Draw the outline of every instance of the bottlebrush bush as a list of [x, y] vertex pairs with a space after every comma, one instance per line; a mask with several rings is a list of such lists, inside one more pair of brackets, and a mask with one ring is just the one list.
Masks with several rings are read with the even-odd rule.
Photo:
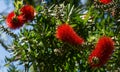
[[[78, 71], [85, 72], [104, 72], [109, 71], [113, 72], [116, 71], [120, 71], [120, 27], [119, 14], [120, 16], [119, 9], [119, 1], [111, 1], [114, 3], [107, 4], [103, 4], [100, 2], [96, 0], [95, 1], [96, 4], [93, 4], [93, 0], [90, 2], [86, 3], [86, 7], [80, 3], [78, 5], [78, 0], [69, 0], [71, 1], [64, 0], [66, 1], [60, 0], [60, 2], [56, 0], [51, 0], [51, 2], [44, 2], [33, 0], [27, 0], [21, 1], [15, 0], [14, 4], [15, 8], [14, 12], [17, 14], [17, 17], [22, 14], [25, 19], [24, 26], [20, 26], [21, 28], [16, 30], [21, 31], [17, 34], [13, 33], [13, 31], [7, 27], [2, 24], [7, 18], [0, 21], [1, 23], [0, 27], [0, 31], [2, 31], [9, 35], [9, 36], [13, 37], [13, 41], [10, 45], [6, 45], [5, 42], [0, 39], [0, 42], [3, 47], [12, 54], [12, 58], [6, 58], [6, 66], [10, 66], [8, 71], [10, 72], [17, 71], [15, 66], [10, 65], [17, 61], [19, 64], [24, 66], [24, 70], [22, 71], [29, 72], [80, 72]], [[111, 4], [114, 5], [114, 11], [110, 10]], [[30, 5], [30, 8], [23, 8], [27, 6], [25, 5]], [[94, 64], [99, 64], [95, 67], [92, 67], [93, 65]], [[103, 36], [105, 36], [108, 38], [99, 38]], [[106, 6], [104, 10], [104, 8], [99, 8], [99, 6], [102, 7]], [[15, 18], [10, 18], [10, 21], [13, 19]], [[18, 22], [15, 26], [19, 23], [22, 23], [17, 21]], [[35, 11], [36, 15], [33, 15]], [[79, 45], [74, 45], [76, 44], [81, 44]], [[105, 63], [102, 59], [104, 60], [105, 58]], [[104, 62], [102, 63], [100, 65], [100, 62]], [[64, 23], [68, 23], [69, 24], [64, 24]], [[10, 24], [14, 23], [10, 22]], [[14, 27], [13, 25], [12, 25], [13, 29]], [[107, 52], [107, 56], [105, 56], [106, 54]], [[111, 43], [114, 42], [114, 44]], [[32, 20], [30, 21], [27, 20]], [[83, 42], [84, 39], [84, 44]], [[100, 53], [100, 58], [99, 56]]]

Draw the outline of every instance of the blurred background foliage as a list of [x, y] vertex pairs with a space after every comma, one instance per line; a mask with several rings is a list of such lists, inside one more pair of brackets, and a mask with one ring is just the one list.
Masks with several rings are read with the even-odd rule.
[[[8, 72], [20, 72], [13, 64], [14, 62], [18, 62], [19, 64], [24, 66], [24, 70], [21, 72], [92, 72], [90, 71], [97, 72], [104, 72], [108, 71], [113, 72], [119, 72], [120, 70], [120, 57], [119, 59], [120, 53], [120, 32], [119, 7], [120, 2], [116, 0], [112, 5], [114, 5], [117, 7], [114, 7], [114, 12], [110, 10], [104, 10], [106, 9], [110, 9], [110, 5], [105, 5], [99, 4], [93, 1], [94, 0], [89, 0], [83, 5], [80, 0], [50, 0], [46, 1], [42, 0], [22, 0], [24, 1], [18, 0], [13, 1], [16, 2], [20, 1], [22, 5], [28, 4], [33, 5], [35, 9], [37, 14], [35, 17], [35, 19], [31, 22], [26, 23], [23, 27], [19, 29], [20, 33], [16, 34], [9, 29], [10, 28], [5, 27], [1, 24], [0, 27], [0, 31], [1, 31], [11, 36], [13, 39], [12, 43], [10, 45], [6, 45], [2, 39], [0, 39], [0, 44], [8, 51], [12, 54], [12, 55], [11, 59], [6, 57], [5, 62], [6, 60], [6, 64], [5, 66], [9, 67]], [[111, 36], [115, 43], [115, 49], [113, 54], [112, 55], [110, 60], [103, 66], [98, 68], [92, 69], [89, 65], [88, 61], [88, 57], [93, 49], [94, 49], [96, 43], [99, 38], [100, 37], [104, 35], [109, 36], [110, 38]], [[80, 46], [73, 46], [60, 41], [55, 37], [56, 27], [61, 24], [66, 22], [71, 25], [78, 34], [78, 35], [82, 37], [86, 40], [85, 41], [84, 45]], [[1, 21], [0, 19], [0, 23], [2, 23], [5, 21], [4, 15]], [[102, 8], [104, 7], [102, 6], [106, 7], [107, 8]]]

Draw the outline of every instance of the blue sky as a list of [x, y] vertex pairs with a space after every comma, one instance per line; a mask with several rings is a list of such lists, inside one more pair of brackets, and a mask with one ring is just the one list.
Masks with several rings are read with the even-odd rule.
[[[14, 9], [12, 2], [12, 0], [0, 0], [0, 14], [3, 13], [3, 15], [7, 15], [6, 14]], [[5, 66], [4, 67], [5, 61], [4, 63], [5, 56], [11, 57], [10, 56], [10, 55], [0, 44], [0, 72], [7, 72], [7, 70]], [[10, 41], [8, 40], [10, 40], [8, 36], [4, 33], [1, 34], [0, 32], [0, 38], [4, 40], [6, 40], [4, 41], [9, 43]]]

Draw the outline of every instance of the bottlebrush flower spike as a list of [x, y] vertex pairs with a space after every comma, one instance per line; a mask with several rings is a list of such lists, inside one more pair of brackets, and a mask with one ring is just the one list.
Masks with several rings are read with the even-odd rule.
[[20, 28], [22, 25], [23, 27], [24, 22], [24, 19], [22, 15], [15, 16], [17, 15], [12, 11], [11, 14], [10, 12], [6, 18], [6, 24], [7, 24], [9, 28], [13, 29]]
[[58, 26], [56, 33], [56, 38], [60, 39], [61, 41], [69, 43], [73, 45], [79, 45], [83, 44], [84, 40], [76, 34], [76, 33], [70, 25], [66, 24], [61, 24], [63, 25]]
[[35, 11], [33, 7], [30, 5], [27, 5], [23, 6], [20, 10], [22, 15], [24, 15], [24, 18], [27, 20], [25, 21], [32, 20], [33, 20], [35, 15]]
[[99, 67], [103, 65], [108, 61], [110, 57], [113, 52], [114, 48], [114, 45], [112, 39], [108, 37], [104, 36], [102, 37], [98, 40], [98, 43], [97, 43], [95, 48], [90, 55], [88, 59], [89, 62], [92, 68], [93, 67], [94, 68], [95, 67]]
[[111, 0], [100, 0], [100, 2], [104, 4], [107, 4], [113, 1]]

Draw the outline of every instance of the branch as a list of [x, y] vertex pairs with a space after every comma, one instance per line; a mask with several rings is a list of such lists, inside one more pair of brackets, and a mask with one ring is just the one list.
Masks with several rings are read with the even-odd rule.
[[17, 38], [17, 35], [12, 32], [6, 28], [4, 26], [0, 25], [0, 30], [2, 30], [2, 31], [7, 33], [9, 35], [14, 38]]
[[0, 43], [3, 47], [4, 48], [7, 50], [8, 48], [3, 42], [0, 38]]

